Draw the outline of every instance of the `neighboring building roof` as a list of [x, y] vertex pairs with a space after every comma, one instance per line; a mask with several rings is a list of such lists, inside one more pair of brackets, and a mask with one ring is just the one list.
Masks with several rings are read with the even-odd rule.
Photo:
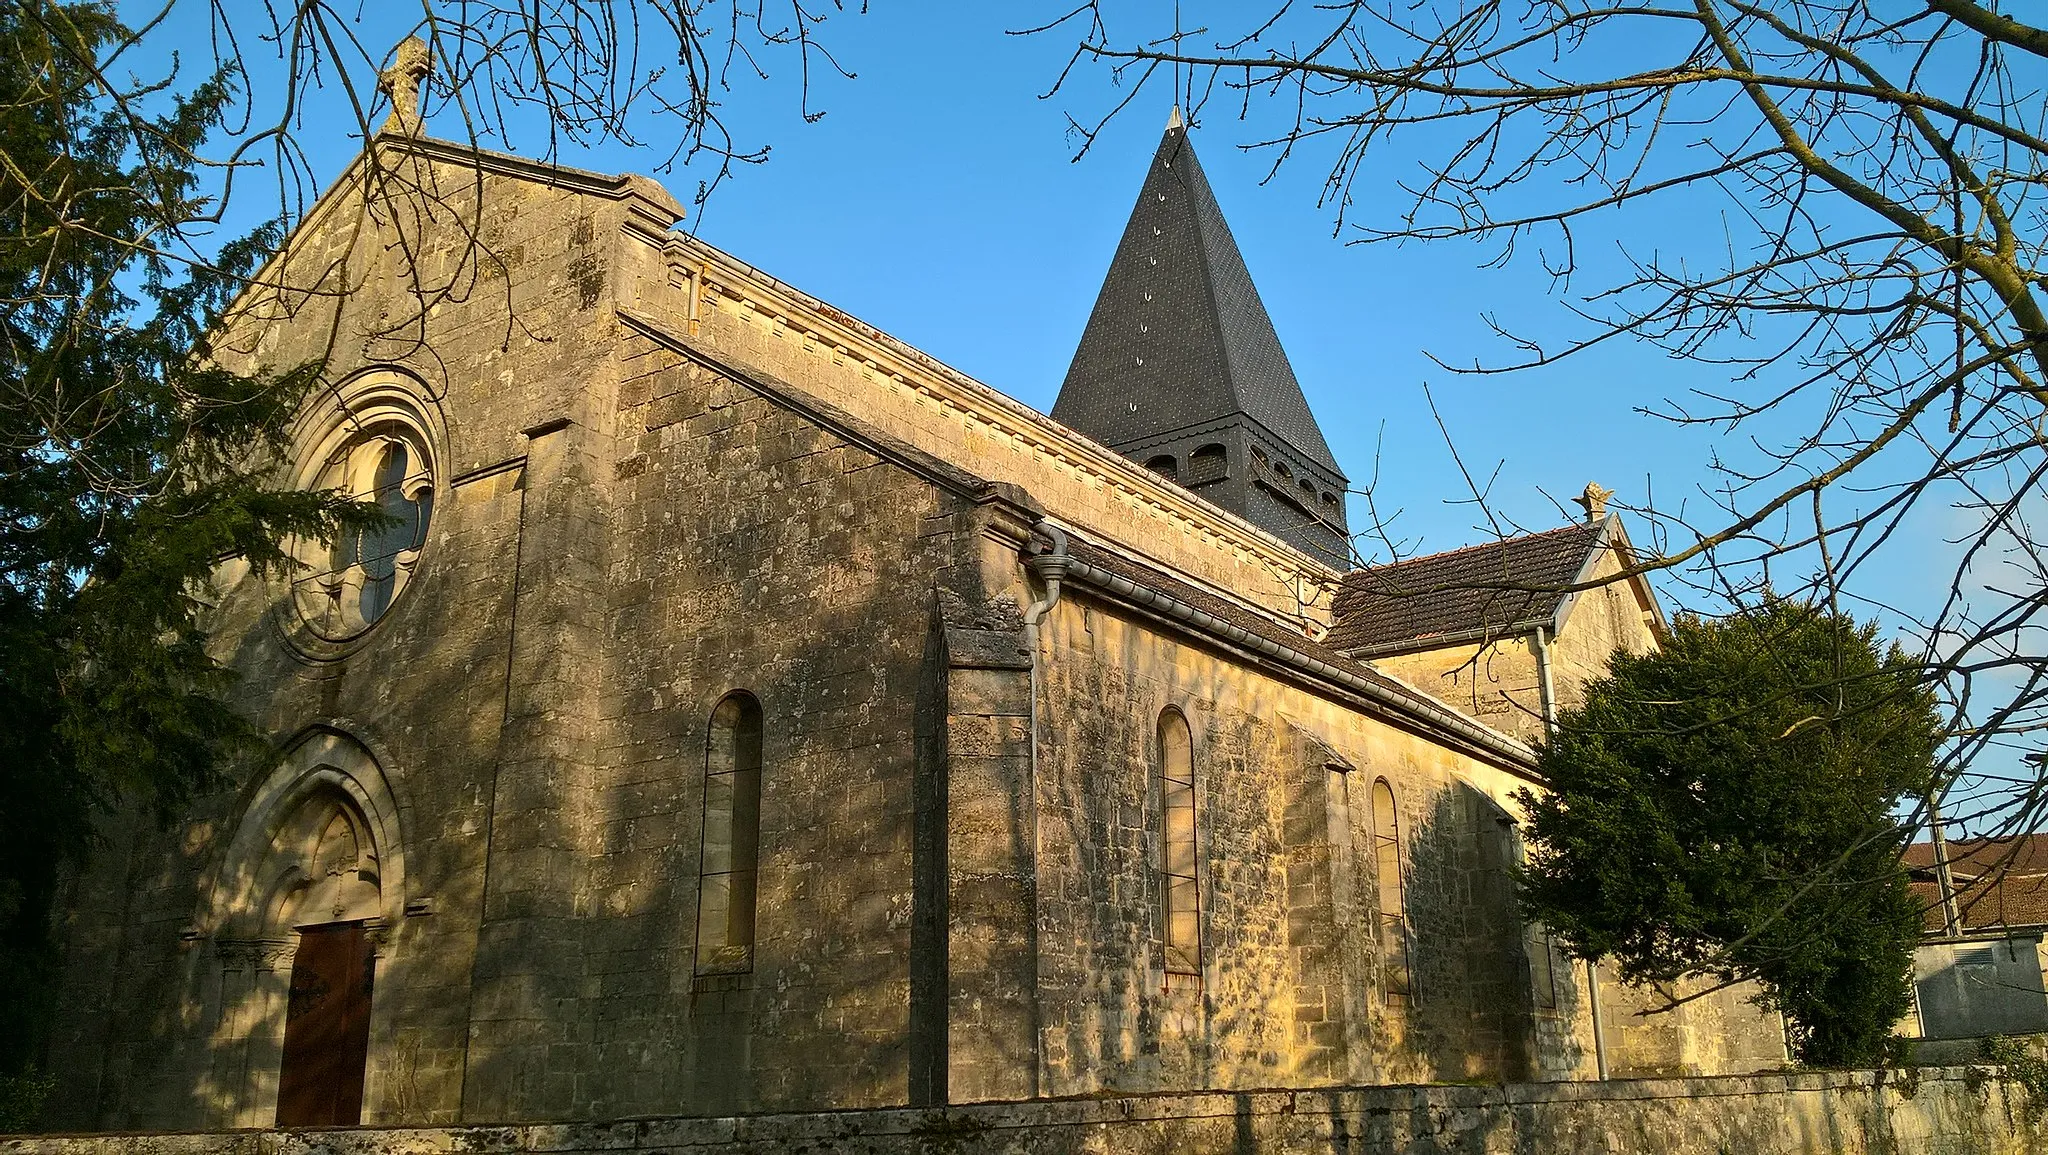
[[1177, 113], [1162, 138], [1052, 412], [1053, 418], [1114, 449], [1200, 424], [1247, 416], [1308, 461], [1343, 478], [1306, 400]]
[[1561, 589], [1577, 580], [1604, 539], [1605, 522], [1583, 523], [1350, 572], [1344, 576], [1334, 606], [1335, 620], [1326, 643], [1345, 653], [1389, 653], [1427, 647], [1435, 641], [1483, 632], [1489, 636], [1505, 636], [1552, 621], [1569, 592]]
[[[1954, 840], [1947, 842], [1951, 876], [1956, 888], [1962, 928], [1965, 933], [2048, 924], [2048, 834], [2029, 834], [1999, 838]], [[1913, 890], [1925, 905], [1924, 923], [1930, 934], [1944, 931], [1944, 914], [1934, 868], [1934, 855], [1931, 841], [1909, 845], [1902, 856], [1911, 873]]]

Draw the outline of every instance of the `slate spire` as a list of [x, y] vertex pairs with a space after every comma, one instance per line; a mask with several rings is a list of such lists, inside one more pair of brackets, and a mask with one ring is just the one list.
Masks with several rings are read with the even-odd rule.
[[1347, 558], [1344, 508], [1345, 477], [1334, 461], [1194, 152], [1177, 108], [1166, 127], [1051, 415], [1055, 418], [1329, 562], [1342, 565]]

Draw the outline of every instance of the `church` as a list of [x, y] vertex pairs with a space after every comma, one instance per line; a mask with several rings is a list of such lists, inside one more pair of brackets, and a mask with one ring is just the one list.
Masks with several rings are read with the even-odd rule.
[[240, 370], [324, 361], [327, 384], [302, 413], [279, 484], [346, 490], [392, 513], [388, 527], [298, 549], [304, 567], [287, 583], [223, 563], [209, 593], [214, 652], [239, 675], [236, 704], [276, 736], [281, 756], [168, 824], [128, 817], [64, 900], [65, 1014], [52, 1045], [50, 1125], [75, 1131], [516, 1122], [952, 1104], [1143, 1092], [1752, 1072], [1785, 1064], [1782, 1025], [1730, 990], [1646, 1017], [1647, 998], [1564, 956], [1515, 906], [1516, 790], [1540, 787], [1528, 742], [1616, 650], [1655, 646], [1660, 610], [1641, 579], [1590, 586], [1629, 562], [1626, 530], [1589, 485], [1583, 523], [1378, 567], [1350, 563], [1343, 470], [1330, 451], [1178, 115], [1167, 124], [1051, 415], [1042, 414], [679, 229], [682, 207], [658, 185], [436, 141], [404, 107], [316, 205], [223, 325], [220, 356]]

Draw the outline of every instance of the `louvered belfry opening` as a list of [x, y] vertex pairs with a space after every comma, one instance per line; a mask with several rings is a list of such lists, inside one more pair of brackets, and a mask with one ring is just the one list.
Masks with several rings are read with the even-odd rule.
[[1176, 462], [1175, 471], [1154, 470], [1331, 564], [1345, 565], [1348, 555], [1344, 495], [1347, 483], [1318, 426], [1176, 111], [1167, 125], [1053, 410], [1054, 419], [1143, 464]]

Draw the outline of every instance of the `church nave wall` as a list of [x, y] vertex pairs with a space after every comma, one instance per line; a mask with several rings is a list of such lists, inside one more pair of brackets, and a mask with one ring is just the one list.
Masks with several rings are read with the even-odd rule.
[[[597, 1025], [588, 1064], [601, 1097], [584, 1110], [601, 1115], [675, 1110], [762, 1110], [904, 1103], [908, 1086], [915, 716], [935, 583], [978, 601], [980, 508], [704, 365], [638, 342], [625, 346], [614, 479], [615, 542], [603, 583], [616, 693], [606, 694], [606, 748], [596, 796], [599, 842], [584, 868], [589, 925], [580, 949], [602, 975], [585, 996]], [[710, 967], [696, 955], [707, 727], [720, 699], [738, 689], [757, 699], [762, 714], [757, 911], [749, 966]]]
[[[1173, 636], [1076, 590], [1050, 618], [1040, 787], [1041, 987], [1048, 1094], [1146, 1090], [1175, 1086], [1248, 1087], [1342, 1081], [1376, 1082], [1518, 1077], [1530, 1065], [1528, 973], [1506, 873], [1512, 845], [1504, 804], [1518, 779]], [[1203, 957], [1199, 986], [1168, 977], [1159, 938], [1157, 718], [1170, 707], [1185, 713], [1194, 739]], [[1409, 1003], [1400, 1006], [1400, 976], [1387, 974], [1388, 940], [1381, 932], [1371, 793], [1383, 778], [1397, 801]]]

